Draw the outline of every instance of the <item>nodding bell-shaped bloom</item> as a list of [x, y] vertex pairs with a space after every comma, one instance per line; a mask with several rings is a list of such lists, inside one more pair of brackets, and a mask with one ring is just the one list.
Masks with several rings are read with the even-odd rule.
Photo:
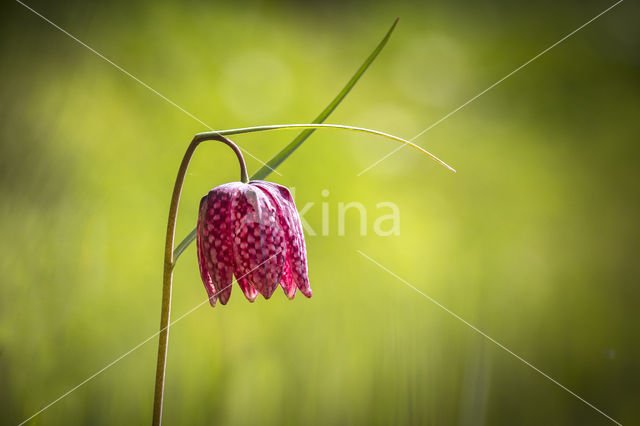
[[201, 200], [197, 228], [197, 253], [201, 276], [212, 306], [219, 300], [223, 305], [228, 302], [231, 292], [231, 286], [234, 274], [240, 287], [249, 301], [253, 302], [260, 293], [265, 299], [269, 299], [279, 284], [288, 298], [293, 299], [298, 288], [307, 298], [313, 296], [309, 284], [306, 251], [302, 226], [291, 194], [287, 188], [267, 181], [250, 181], [249, 183], [235, 182], [224, 184], [214, 188]]

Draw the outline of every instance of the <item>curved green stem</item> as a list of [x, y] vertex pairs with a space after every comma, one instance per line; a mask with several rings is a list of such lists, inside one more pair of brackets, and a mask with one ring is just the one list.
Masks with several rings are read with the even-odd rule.
[[224, 143], [233, 149], [240, 164], [242, 182], [248, 182], [248, 176], [245, 162], [240, 150], [233, 142], [218, 133], [213, 133], [205, 136], [197, 135], [190, 143], [183, 157], [174, 186], [169, 212], [169, 217], [167, 226], [164, 256], [162, 302], [156, 374], [154, 395], [153, 426], [159, 426], [162, 421], [162, 411], [168, 342], [172, 289], [172, 279], [173, 269], [175, 265], [174, 248], [175, 230], [179, 203], [186, 172], [191, 159], [198, 145], [205, 140], [216, 140]]
[[194, 139], [201, 137], [205, 138], [214, 135], [230, 135], [265, 131], [291, 129], [297, 128], [312, 129], [319, 129], [323, 128], [347, 130], [361, 132], [381, 136], [407, 145], [419, 151], [428, 156], [432, 159], [455, 173], [457, 171], [434, 155], [417, 145], [411, 142], [396, 136], [386, 133], [364, 128], [352, 126], [329, 124], [283, 124], [279, 125], [273, 125], [259, 126], [225, 130], [205, 132], [197, 134]]

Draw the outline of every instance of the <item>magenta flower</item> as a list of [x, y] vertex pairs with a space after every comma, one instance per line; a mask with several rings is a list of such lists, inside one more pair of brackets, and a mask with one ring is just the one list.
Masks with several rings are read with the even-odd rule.
[[197, 228], [197, 250], [200, 273], [212, 307], [218, 298], [224, 306], [230, 298], [233, 274], [248, 300], [253, 302], [260, 293], [267, 300], [280, 284], [288, 298], [293, 299], [297, 287], [307, 298], [313, 295], [309, 284], [305, 243], [301, 223], [292, 196], [286, 187], [265, 181], [252, 181], [248, 183], [235, 182], [224, 184], [214, 188], [201, 200]]

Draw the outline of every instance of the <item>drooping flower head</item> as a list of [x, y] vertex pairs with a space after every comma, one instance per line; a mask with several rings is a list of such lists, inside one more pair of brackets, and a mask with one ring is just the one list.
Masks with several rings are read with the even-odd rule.
[[279, 284], [289, 299], [293, 299], [297, 288], [308, 298], [313, 294], [309, 285], [305, 242], [300, 219], [290, 192], [286, 187], [266, 181], [250, 181], [249, 183], [235, 182], [224, 184], [214, 188], [201, 200], [197, 228], [197, 252], [201, 276], [212, 306], [219, 300], [224, 306], [230, 298], [233, 275], [249, 301], [253, 302], [259, 294], [269, 299]]

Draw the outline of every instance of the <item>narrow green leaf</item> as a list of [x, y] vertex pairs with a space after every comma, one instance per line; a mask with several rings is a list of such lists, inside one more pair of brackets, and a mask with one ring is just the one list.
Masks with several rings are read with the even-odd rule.
[[[363, 63], [345, 86], [332, 101], [311, 123], [322, 123], [330, 115], [346, 96], [382, 50], [388, 41], [398, 21], [398, 17], [381, 41], [369, 56]], [[264, 179], [300, 146], [315, 130], [308, 129], [303, 131], [289, 144], [285, 147], [254, 174], [250, 178], [256, 180]]]
[[[384, 37], [344, 87], [325, 109], [315, 118], [312, 123], [322, 123], [335, 109], [342, 101], [386, 45], [400, 18], [397, 18]], [[265, 178], [294, 152], [315, 130], [313, 129], [308, 129], [303, 131], [289, 144], [268, 161], [264, 166], [251, 176], [250, 180], [260, 180]], [[194, 228], [174, 249], [173, 257], [175, 262], [182, 253], [196, 238], [196, 229]]]
[[173, 257], [174, 255], [174, 264], [177, 259], [182, 253], [196, 238], [196, 229], [194, 226], [194, 229], [178, 244], [174, 250]]

